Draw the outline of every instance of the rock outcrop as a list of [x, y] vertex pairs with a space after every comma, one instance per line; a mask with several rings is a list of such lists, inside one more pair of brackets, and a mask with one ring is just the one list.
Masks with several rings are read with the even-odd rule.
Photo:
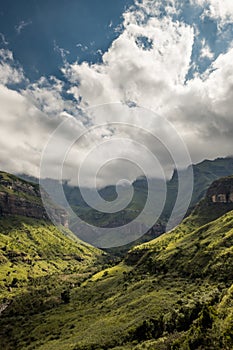
[[207, 191], [207, 199], [213, 203], [233, 203], [233, 177], [231, 176], [229, 177], [221, 178], [221, 179], [214, 181]]
[[[31, 217], [37, 219], [49, 219], [48, 215], [44, 207], [41, 199], [39, 186], [35, 184], [30, 183], [20, 179], [13, 175], [8, 174], [4, 172], [0, 172], [0, 216], [22, 216]], [[50, 211], [49, 216], [58, 224], [68, 227], [68, 216], [65, 210], [59, 208], [55, 206], [50, 206]]]

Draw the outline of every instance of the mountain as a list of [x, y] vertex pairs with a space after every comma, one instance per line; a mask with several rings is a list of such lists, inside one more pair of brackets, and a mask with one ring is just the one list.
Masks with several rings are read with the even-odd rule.
[[63, 273], [69, 274], [74, 272], [81, 273], [86, 272], [94, 267], [103, 256], [103, 252], [83, 242], [68, 229], [68, 216], [64, 210], [56, 206], [51, 206], [51, 213], [57, 224], [55, 227], [50, 221], [43, 206], [38, 185], [27, 182], [12, 175], [4, 172], [0, 172], [0, 277], [0, 299], [20, 293], [29, 285], [33, 286], [36, 281], [42, 278], [46, 278]]
[[[222, 177], [229, 176], [233, 174], [233, 157], [227, 157], [225, 158], [218, 158], [214, 160], [205, 160], [199, 163], [192, 165], [193, 171], [194, 182], [193, 187], [193, 193], [189, 211], [193, 209], [195, 206], [205, 195], [208, 188], [214, 180], [216, 180]], [[172, 189], [177, 188], [177, 184], [178, 180], [176, 171], [174, 171], [172, 178], [168, 185], [171, 189], [167, 191], [172, 193]], [[189, 171], [184, 170], [184, 175]]]
[[[4, 172], [0, 172], [0, 215], [6, 216], [7, 215], [18, 215], [35, 218], [36, 219], [49, 219], [41, 199], [39, 185], [25, 181], [13, 175]], [[51, 215], [56, 223], [68, 227], [68, 216], [65, 210], [53, 204], [52, 203], [50, 207]]]
[[[147, 199], [148, 184], [146, 178], [140, 177], [132, 184], [134, 189], [134, 195], [131, 202], [125, 209], [113, 214], [103, 213], [89, 207], [82, 197], [80, 188], [71, 186], [64, 180], [63, 187], [68, 202], [71, 206], [76, 214], [84, 221], [99, 227], [117, 227], [128, 223], [137, 218], [138, 215], [143, 209]], [[194, 185], [192, 199], [188, 210], [188, 214], [204, 196], [210, 184], [215, 180], [224, 176], [228, 176], [233, 174], [233, 157], [227, 157], [225, 158], [218, 158], [214, 160], [205, 160], [200, 163], [192, 165], [194, 177]], [[112, 254], [122, 256], [133, 246], [151, 240], [165, 232], [166, 226], [170, 216], [176, 200], [178, 189], [178, 180], [177, 171], [174, 170], [173, 176], [167, 183], [167, 197], [164, 209], [159, 219], [151, 229], [141, 237], [135, 241], [121, 247], [106, 249]], [[107, 201], [111, 201], [117, 198], [116, 186], [108, 186], [99, 190], [99, 194]], [[74, 233], [78, 236], [80, 232], [79, 226], [75, 224], [76, 220], [71, 218], [70, 225]], [[48, 179], [44, 179], [41, 181], [55, 189], [54, 190], [55, 194], [56, 180]], [[156, 192], [160, 186], [160, 180], [156, 179], [152, 179], [152, 185]], [[183, 169], [182, 174], [184, 179], [188, 176], [190, 169]], [[172, 226], [176, 226], [180, 219], [178, 211]], [[21, 175], [25, 178], [37, 182], [39, 181], [34, 178]]]
[[[126, 258], [129, 262], [132, 259], [140, 260], [140, 264], [143, 266], [144, 257], [147, 262], [150, 261], [150, 252], [155, 259], [156, 263], [151, 264], [159, 270], [159, 262], [164, 261], [167, 268], [174, 263], [176, 271], [180, 269], [180, 273], [186, 274], [186, 266], [178, 261], [183, 259], [183, 254], [187, 254], [188, 264], [190, 268], [190, 275], [194, 274], [195, 266], [198, 262], [198, 258], [195, 262], [196, 254], [201, 255], [203, 262], [203, 269], [207, 270], [210, 275], [210, 269], [205, 263], [203, 258], [205, 254], [209, 261], [211, 257], [211, 263], [215, 264], [218, 258], [218, 253], [222, 253], [219, 256], [223, 259], [222, 264], [225, 262], [223, 253], [226, 254], [228, 249], [232, 250], [231, 245], [233, 237], [231, 232], [233, 216], [233, 175], [214, 181], [207, 191], [205, 198], [197, 205], [189, 217], [187, 218], [176, 228], [154, 240], [135, 247], [129, 252]], [[233, 270], [229, 273], [227, 272], [225, 276], [221, 275], [215, 277], [216, 279], [220, 278], [233, 278]], [[199, 264], [197, 274], [201, 273]], [[228, 257], [233, 259], [233, 256]]]
[[0, 347], [4, 349], [27, 350], [31, 349], [46, 350], [98, 350], [102, 349], [127, 350], [179, 350], [231, 350], [233, 346], [233, 219], [232, 202], [233, 177], [227, 177], [214, 182], [209, 188], [205, 197], [194, 210], [180, 225], [150, 242], [132, 248], [123, 261], [116, 265], [107, 267], [83, 280], [80, 284], [69, 287], [70, 299], [51, 306], [51, 300], [58, 298], [56, 287], [52, 294], [44, 291], [40, 296], [31, 295], [29, 308], [27, 298], [19, 296], [3, 311], [0, 320]]
[[[205, 160], [200, 163], [192, 165], [193, 173], [193, 195], [186, 215], [190, 214], [199, 201], [205, 196], [208, 188], [214, 180], [218, 179], [225, 176], [229, 176], [233, 174], [233, 157], [228, 157], [226, 158], [218, 158], [214, 160]], [[132, 247], [141, 243], [148, 242], [164, 233], [166, 228], [166, 224], [170, 216], [176, 200], [178, 189], [178, 178], [177, 171], [174, 170], [173, 176], [167, 183], [167, 197], [164, 209], [158, 221], [147, 233], [137, 240], [125, 246], [107, 249], [107, 251], [116, 255], [123, 256]], [[145, 192], [146, 185], [140, 179], [135, 181], [134, 186], [140, 192]], [[189, 176], [189, 169], [183, 169], [182, 176], [184, 179]], [[179, 216], [177, 212], [177, 222], [174, 222], [174, 227], [179, 221]]]

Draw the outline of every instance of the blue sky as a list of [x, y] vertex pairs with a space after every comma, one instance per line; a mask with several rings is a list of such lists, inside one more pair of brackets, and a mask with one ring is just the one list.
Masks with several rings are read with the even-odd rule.
[[71, 62], [77, 60], [81, 61], [86, 60], [90, 62], [96, 62], [102, 58], [98, 50], [104, 51], [107, 50], [110, 44], [118, 34], [115, 30], [122, 22], [122, 14], [125, 10], [133, 1], [131, 0], [121, 0], [115, 1], [113, 7], [113, 1], [105, 0], [31, 0], [33, 1], [23, 0], [19, 1], [13, 0], [6, 1], [0, 0], [0, 32], [4, 35], [5, 39], [9, 44], [5, 46], [2, 39], [1, 48], [7, 47], [14, 52], [14, 56], [22, 65], [27, 76], [31, 79], [37, 79], [42, 75], [58, 75], [63, 62], [59, 48], [62, 48], [66, 54], [67, 59]]
[[[122, 22], [122, 14], [135, 2], [131, 0], [119, 0], [114, 2], [107, 0], [49, 0], [45, 1], [35, 0], [31, 1], [23, 0], [19, 1], [13, 0], [6, 1], [0, 0], [0, 31], [1, 35], [0, 42], [0, 47], [9, 49], [14, 53], [14, 57], [22, 66], [27, 77], [32, 81], [42, 76], [56, 75], [61, 78], [60, 69], [64, 63], [64, 56], [69, 63], [76, 61], [101, 62], [102, 55], [119, 35]], [[197, 71], [202, 72], [209, 66], [209, 59], [200, 59], [201, 43], [203, 39], [213, 53], [213, 58], [217, 57], [220, 53], [226, 51], [232, 39], [233, 31], [232, 23], [225, 24], [219, 33], [217, 20], [209, 17], [201, 18], [203, 11], [202, 7], [192, 5], [188, 2], [179, 1], [179, 12], [172, 15], [173, 19], [195, 26], [199, 33], [196, 37], [192, 57], [193, 62], [198, 64]], [[161, 17], [166, 16], [166, 12], [162, 7]], [[192, 77], [195, 69], [191, 69], [188, 78]]]
[[[232, 114], [233, 106], [233, 2], [229, 0], [84, 0], [20, 0], [0, 0], [0, 96], [1, 112], [0, 149], [1, 169], [13, 172], [23, 172], [38, 176], [43, 149], [56, 128], [64, 121], [68, 123], [60, 143], [68, 139], [72, 139], [73, 131], [87, 130], [91, 127], [98, 127], [87, 137], [79, 141], [78, 151], [74, 157], [70, 157], [66, 177], [72, 179], [73, 173], [72, 163], [77, 169], [93, 145], [119, 137], [133, 139], [138, 136], [140, 141], [145, 147], [149, 147], [159, 160], [166, 175], [170, 175], [175, 164], [167, 154], [174, 148], [166, 151], [168, 129], [165, 124], [161, 128], [156, 117], [152, 123], [143, 112], [140, 121], [142, 126], [162, 139], [163, 147], [151, 144], [150, 135], [138, 135], [133, 126], [131, 131], [126, 128], [120, 131], [110, 126], [99, 126], [100, 122], [113, 122], [114, 111], [108, 106], [101, 117], [91, 111], [91, 107], [117, 102], [136, 111], [140, 106], [160, 115], [166, 124], [171, 124], [176, 133], [182, 140], [189, 153], [191, 162], [198, 162], [205, 158], [232, 155], [233, 118]], [[102, 185], [114, 183], [122, 176], [131, 179], [141, 174], [124, 166], [117, 166], [117, 161], [105, 175], [101, 177]], [[91, 171], [97, 165], [93, 157], [86, 174], [87, 186], [91, 181]], [[122, 143], [119, 147], [119, 157], [130, 157]], [[120, 120], [125, 123], [133, 122], [127, 113]], [[107, 154], [103, 153], [98, 161], [105, 163]], [[57, 162], [53, 160], [48, 177], [55, 173], [52, 167]], [[156, 169], [151, 169], [149, 176], [157, 176]], [[180, 159], [178, 166], [185, 166]], [[107, 152], [112, 153], [110, 144]]]

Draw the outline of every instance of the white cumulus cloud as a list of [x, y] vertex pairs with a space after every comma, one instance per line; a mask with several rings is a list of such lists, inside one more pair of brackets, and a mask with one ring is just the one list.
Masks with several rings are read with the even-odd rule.
[[[74, 131], [101, 123], [108, 122], [108, 126], [103, 126], [85, 135], [69, 154], [66, 168], [67, 176], [74, 178], [78, 168], [88, 152], [100, 142], [118, 137], [133, 139], [137, 138], [139, 143], [151, 148], [163, 165], [166, 175], [174, 165], [164, 149], [157, 143], [153, 144], [153, 138], [145, 132], [137, 133], [136, 129], [126, 127], [118, 129], [110, 125], [114, 118], [110, 107], [100, 116], [92, 114], [90, 107], [119, 101], [126, 106], [141, 106], [152, 110], [173, 124], [176, 130], [183, 138], [190, 152], [193, 161], [232, 154], [233, 116], [233, 49], [230, 47], [213, 61], [215, 54], [204, 39], [201, 43], [200, 58], [211, 60], [208, 68], [202, 75], [196, 71], [192, 79], [189, 74], [191, 65], [196, 64], [192, 60], [194, 47], [195, 35], [199, 35], [194, 25], [186, 24], [180, 19], [174, 19], [173, 15], [179, 13], [179, 1], [170, 1], [142, 0], [134, 7], [124, 13], [124, 19], [121, 32], [102, 56], [102, 62], [93, 64], [86, 62], [65, 63], [62, 70], [67, 80], [67, 85], [54, 77], [48, 78], [44, 77], [17, 92], [10, 89], [9, 84], [19, 82], [25, 79], [21, 68], [16, 66], [11, 51], [1, 49], [0, 80], [1, 125], [0, 136], [0, 150], [1, 167], [10, 171], [24, 172], [38, 174], [39, 162], [42, 150], [54, 129], [62, 120], [70, 119], [63, 136], [68, 141]], [[217, 0], [195, 0], [204, 10], [215, 8], [215, 15], [225, 20], [230, 17], [231, 4], [223, 0], [217, 8]], [[161, 125], [148, 119], [144, 112], [141, 116], [145, 128], [156, 134], [164, 135], [173, 142], [173, 135], [166, 130], [160, 130]], [[110, 171], [105, 171], [105, 176], [101, 181], [101, 185], [113, 183], [118, 176], [115, 162]], [[90, 185], [91, 169], [107, 155], [101, 153], [97, 159], [92, 158], [93, 164], [89, 161], [86, 175], [87, 185]], [[129, 170], [122, 162], [119, 173], [129, 172], [130, 180], [135, 171]], [[122, 117], [122, 123], [133, 122], [125, 113]], [[74, 100], [65, 98], [63, 92], [74, 95]], [[128, 154], [122, 141], [122, 156]], [[114, 142], [107, 150], [108, 154], [114, 151]], [[164, 16], [161, 16], [160, 6], [166, 8]], [[151, 176], [156, 175], [156, 169], [151, 169]]]
[[232, 0], [191, 0], [192, 2], [197, 4], [202, 7], [205, 8], [205, 15], [216, 19], [219, 19], [224, 22], [231, 22], [233, 19], [233, 4]]

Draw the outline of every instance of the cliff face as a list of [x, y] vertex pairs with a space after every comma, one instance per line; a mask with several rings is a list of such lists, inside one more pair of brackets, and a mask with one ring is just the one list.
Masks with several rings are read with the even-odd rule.
[[207, 191], [207, 199], [213, 203], [233, 203], [233, 177], [229, 177], [223, 178], [219, 180], [214, 181]]
[[[4, 172], [0, 172], [0, 216], [13, 216], [17, 215], [35, 218], [38, 219], [49, 219], [41, 199], [40, 194], [39, 186], [25, 181], [20, 179], [15, 176], [8, 174]], [[62, 225], [68, 228], [68, 216], [64, 209], [58, 208], [54, 206], [50, 211], [52, 216], [57, 223]]]
[[7, 215], [18, 215], [32, 217], [40, 219], [46, 219], [47, 217], [45, 211], [43, 207], [36, 203], [32, 203], [32, 202], [18, 195], [6, 193], [4, 192], [0, 192], [0, 215], [4, 216]]
[[201, 200], [192, 212], [189, 218], [193, 225], [203, 225], [216, 219], [228, 212], [233, 210], [233, 175], [228, 177], [220, 178], [212, 183], [208, 189], [205, 198]]

